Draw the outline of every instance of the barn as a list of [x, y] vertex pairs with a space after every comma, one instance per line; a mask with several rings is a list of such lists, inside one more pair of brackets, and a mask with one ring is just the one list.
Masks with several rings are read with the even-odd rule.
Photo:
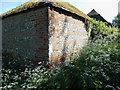
[[45, 62], [58, 63], [59, 61], [63, 61], [68, 60], [78, 52], [87, 42], [88, 38], [88, 34], [86, 30], [86, 23], [85, 25], [86, 20], [90, 19], [90, 17], [79, 10], [77, 8], [66, 2], [53, 2], [56, 0], [48, 0], [43, 2], [42, 0], [31, 0], [7, 12], [0, 15], [2, 19], [2, 40], [3, 38], [2, 47], [3, 56], [9, 55], [9, 54], [16, 57], [20, 57], [18, 58], [24, 60], [32, 61], [32, 63], [36, 64], [39, 62]]
[[106, 20], [94, 9], [92, 10], [88, 13], [88, 16], [98, 21], [101, 21], [107, 24], [107, 26], [110, 26], [111, 28], [112, 24]]

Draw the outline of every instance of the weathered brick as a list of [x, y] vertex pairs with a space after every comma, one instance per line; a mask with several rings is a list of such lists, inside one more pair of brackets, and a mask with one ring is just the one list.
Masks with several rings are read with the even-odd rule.
[[[51, 62], [55, 62], [56, 63], [61, 60], [71, 58], [69, 57], [74, 56], [75, 52], [78, 52], [78, 49], [82, 48], [86, 43], [88, 39], [88, 38], [84, 22], [78, 19], [73, 18], [72, 16], [68, 16], [62, 13], [58, 12], [54, 10], [49, 9], [49, 43], [50, 41], [49, 46], [49, 59]], [[83, 39], [82, 37], [83, 37], [84, 37]], [[82, 39], [81, 41], [81, 37]]]
[[[17, 50], [18, 54], [22, 56], [23, 58], [27, 56], [30, 58], [36, 59], [35, 58], [35, 56], [38, 54], [40, 58], [37, 58], [36, 62], [43, 61], [41, 60], [47, 59], [45, 58], [49, 56], [45, 53], [48, 53], [48, 39], [46, 39], [48, 34], [46, 33], [47, 31], [47, 17], [44, 16], [47, 16], [47, 7], [43, 7], [45, 8], [41, 8], [34, 10], [25, 12], [17, 14], [13, 16], [8, 17], [3, 19], [3, 29], [2, 27], [3, 33], [2, 31], [3, 37], [2, 35], [4, 45], [3, 46], [3, 54], [7, 49], [7, 52], [11, 52], [11, 51], [16, 53], [16, 49], [15, 48], [19, 49]], [[43, 53], [41, 54], [39, 54], [39, 53]], [[43, 38], [40, 38], [41, 37]]]
[[11, 52], [13, 52], [19, 55], [24, 58], [30, 58], [30, 61], [31, 59], [33, 63], [37, 63], [41, 61], [45, 61], [45, 62], [49, 61], [55, 63], [56, 65], [59, 61], [63, 61], [70, 58], [71, 56], [75, 56], [73, 55], [78, 52], [78, 49], [82, 48], [86, 43], [88, 38], [84, 22], [81, 20], [73, 17], [71, 13], [71, 16], [66, 14], [62, 12], [57, 11], [52, 9], [52, 10], [48, 7], [43, 7], [45, 8], [41, 8], [32, 10], [27, 10], [26, 12], [22, 12], [18, 14], [13, 15], [3, 19], [3, 25], [2, 29], [3, 29], [2, 35], [3, 41], [3, 54], [4, 52], [4, 51]]

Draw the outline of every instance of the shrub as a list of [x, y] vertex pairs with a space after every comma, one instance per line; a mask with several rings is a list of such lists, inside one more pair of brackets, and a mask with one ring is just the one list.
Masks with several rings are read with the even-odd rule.
[[116, 31], [116, 28], [112, 27], [108, 27], [107, 24], [107, 23], [100, 21], [93, 20], [89, 20], [88, 22], [87, 20], [87, 26], [88, 24], [87, 30], [91, 30], [90, 34], [91, 32], [91, 37], [92, 39], [95, 38], [93, 39], [97, 38], [96, 39], [98, 38], [96, 37], [101, 35], [103, 38], [112, 34]]
[[[20, 76], [15, 75], [11, 76], [10, 75], [11, 71], [9, 71], [10, 73], [8, 74], [5, 72], [3, 76], [5, 81], [4, 82], [6, 87], [5, 88], [12, 90], [18, 90], [21, 88], [27, 90], [74, 90], [72, 89], [81, 90], [90, 90], [88, 89], [97, 90], [103, 90], [109, 88], [119, 90], [120, 84], [120, 60], [119, 56], [120, 56], [119, 38], [119, 34], [117, 29], [113, 28], [109, 28], [104, 24], [101, 22], [97, 22], [93, 23], [91, 28], [93, 36], [94, 35], [90, 41], [89, 39], [88, 45], [83, 48], [75, 58], [71, 59], [69, 63], [67, 64], [62, 64], [61, 62], [55, 67], [51, 69], [48, 69], [44, 67], [41, 65], [35, 69], [31, 70], [25, 70], [27, 71], [21, 73]], [[12, 77], [12, 82], [11, 80]]]

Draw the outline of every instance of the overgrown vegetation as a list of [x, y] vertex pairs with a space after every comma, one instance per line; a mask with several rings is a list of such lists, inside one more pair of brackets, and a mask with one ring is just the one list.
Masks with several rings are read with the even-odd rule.
[[31, 70], [27, 70], [27, 68], [23, 73], [22, 71], [19, 75], [14, 72], [14, 75], [11, 70], [3, 70], [3, 88], [5, 88], [8, 90], [75, 90], [90, 90], [88, 89], [97, 90], [120, 90], [120, 53], [119, 40], [120, 35], [118, 29], [114, 28], [109, 28], [105, 23], [96, 21], [89, 21], [88, 24], [90, 25], [88, 25], [91, 30], [91, 37], [89, 41], [87, 46], [85, 46], [81, 51], [80, 49], [79, 55], [74, 58], [67, 64], [60, 62], [57, 66], [52, 69], [50, 69], [46, 68], [41, 65], [35, 69]]
[[116, 27], [120, 28], [120, 13], [118, 13], [118, 15], [113, 19], [112, 24]]

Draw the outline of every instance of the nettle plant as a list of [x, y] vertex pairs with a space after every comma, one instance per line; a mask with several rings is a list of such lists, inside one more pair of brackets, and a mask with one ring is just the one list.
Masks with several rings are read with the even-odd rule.
[[[59, 64], [55, 67], [51, 69], [45, 68], [45, 67], [41, 65], [38, 67], [32, 70], [28, 70], [26, 69], [23, 73], [22, 71], [19, 75], [15, 74], [14, 73], [11, 77], [11, 71], [9, 71], [9, 73], [6, 71], [4, 71], [3, 78], [4, 86], [3, 88], [10, 90], [20, 90], [21, 88], [27, 90], [74, 90], [72, 89], [81, 90], [79, 89], [88, 90], [90, 89], [95, 90], [102, 90], [106, 89], [119, 90], [120, 88], [120, 54], [119, 39], [120, 35], [118, 30], [119, 29], [107, 27], [105, 23], [91, 20], [93, 21], [88, 21], [88, 25], [91, 30], [91, 37], [87, 45], [81, 49], [77, 57], [72, 58], [68, 64]], [[12, 78], [12, 82], [11, 80]]]

